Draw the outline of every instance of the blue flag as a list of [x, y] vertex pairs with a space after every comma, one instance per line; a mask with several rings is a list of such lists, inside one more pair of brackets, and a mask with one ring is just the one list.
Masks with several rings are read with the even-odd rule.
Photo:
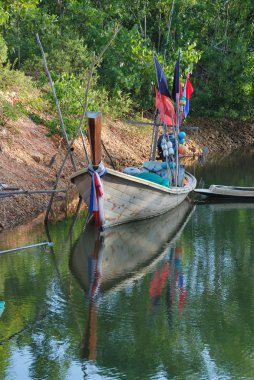
[[168, 97], [171, 98], [170, 92], [169, 91], [166, 77], [162, 68], [159, 62], [155, 56], [155, 55], [153, 56], [157, 79], [158, 83], [158, 89], [160, 94]]

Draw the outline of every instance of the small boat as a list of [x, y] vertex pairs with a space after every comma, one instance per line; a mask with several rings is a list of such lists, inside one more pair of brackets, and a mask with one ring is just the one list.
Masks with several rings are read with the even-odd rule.
[[185, 200], [181, 205], [173, 210], [158, 217], [126, 224], [119, 225], [105, 230], [101, 235], [92, 219], [88, 224], [75, 243], [71, 251], [69, 264], [71, 272], [85, 292], [89, 297], [94, 298], [98, 292], [103, 293], [113, 288], [118, 288], [124, 285], [126, 281], [140, 277], [145, 274], [150, 267], [160, 258], [168, 245], [176, 236], [184, 226], [192, 213], [194, 209], [189, 201]]
[[[144, 178], [107, 168], [103, 174], [102, 180], [103, 190], [103, 216], [101, 219], [101, 226], [103, 229], [117, 225], [130, 222], [154, 217], [167, 212], [173, 209], [181, 204], [196, 186], [196, 179], [192, 174], [185, 172], [183, 176], [182, 186], [166, 186], [162, 184], [156, 183]], [[88, 117], [91, 146], [93, 161], [92, 165], [75, 173], [71, 176], [71, 180], [76, 186], [80, 194], [86, 205], [91, 207], [91, 183], [94, 170], [100, 169], [101, 155], [100, 141], [101, 113], [89, 112]], [[97, 141], [96, 146], [92, 143], [96, 141], [91, 136], [97, 136]], [[145, 168], [143, 173], [149, 173]]]
[[240, 187], [234, 186], [216, 185], [212, 185], [208, 189], [197, 188], [193, 191], [202, 195], [202, 196], [216, 198], [220, 198], [232, 200], [243, 200], [247, 201], [254, 200], [254, 187]]

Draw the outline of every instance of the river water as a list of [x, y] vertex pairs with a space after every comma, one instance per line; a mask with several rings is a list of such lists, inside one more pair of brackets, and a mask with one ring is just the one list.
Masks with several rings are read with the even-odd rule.
[[[192, 206], [187, 202], [171, 214], [152, 220], [119, 227], [102, 237], [98, 237], [92, 226], [83, 231], [84, 215], [80, 215], [74, 224], [74, 218], [50, 225], [48, 234], [41, 224], [20, 227], [8, 233], [0, 233], [0, 250], [40, 243], [51, 240], [54, 246], [46, 245], [0, 254], [0, 302], [0, 326], [0, 379], [10, 380], [15, 379], [185, 379], [254, 379], [254, 233], [254, 203], [196, 203]], [[254, 186], [254, 147], [243, 151], [239, 150], [226, 157], [211, 157], [204, 163], [196, 164], [192, 168], [199, 182], [208, 185], [213, 183], [231, 185]]]

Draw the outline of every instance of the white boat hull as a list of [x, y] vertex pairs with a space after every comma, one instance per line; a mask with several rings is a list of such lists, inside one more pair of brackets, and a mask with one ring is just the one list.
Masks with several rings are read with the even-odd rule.
[[194, 190], [195, 192], [207, 197], [219, 198], [230, 199], [236, 199], [253, 200], [254, 198], [254, 188], [252, 187], [243, 187], [216, 185], [212, 185], [207, 189], [196, 189]]
[[[133, 176], [110, 169], [107, 169], [107, 173], [103, 178], [104, 206], [105, 220], [104, 228], [128, 222], [150, 218], [164, 213], [176, 207], [183, 202], [188, 195], [196, 186], [196, 179], [190, 174], [186, 174], [188, 184], [183, 187], [172, 187], [168, 188]], [[91, 178], [87, 170], [87, 168], [74, 174], [71, 178], [72, 182], [76, 185], [81, 196], [87, 205], [89, 205]]]

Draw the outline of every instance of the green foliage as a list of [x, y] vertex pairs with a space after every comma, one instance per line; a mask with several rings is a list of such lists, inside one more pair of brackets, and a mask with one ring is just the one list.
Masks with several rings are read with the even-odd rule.
[[115, 119], [126, 116], [130, 114], [133, 108], [133, 103], [132, 99], [129, 94], [124, 93], [120, 90], [116, 90], [113, 94], [109, 101], [109, 109], [107, 113], [111, 112], [110, 113], [111, 118]]
[[6, 62], [7, 58], [7, 46], [2, 36], [0, 34], [0, 66], [4, 63]]
[[[85, 101], [86, 91], [86, 80], [79, 79], [74, 75], [69, 76], [64, 74], [55, 78], [54, 85], [57, 96], [63, 117], [66, 130], [69, 137], [71, 137], [79, 124]], [[98, 88], [95, 81], [93, 83], [89, 92], [89, 101], [88, 110], [95, 110], [99, 109], [102, 112], [111, 116], [111, 118], [118, 118], [129, 113], [130, 112], [132, 103], [129, 95], [118, 90], [111, 98], [105, 88]], [[49, 128], [50, 134], [57, 134], [61, 133], [58, 118], [54, 118], [49, 121], [43, 121]], [[46, 85], [44, 94], [44, 98], [50, 105], [52, 115], [54, 113], [55, 103], [52, 93]]]
[[[252, 21], [254, 6], [252, 0], [230, 2], [214, 1], [180, 0], [176, 2], [166, 0], [129, 2], [127, 8], [125, 0], [115, 0], [99, 2], [91, 0], [77, 0], [54, 2], [47, 0], [32, 0], [6, 1], [0, 0], [0, 57], [0, 64], [5, 63], [8, 49], [8, 57], [13, 67], [23, 70], [27, 75], [32, 76], [43, 90], [46, 98], [50, 101], [52, 111], [55, 110], [44, 70], [40, 51], [34, 34], [39, 33], [43, 45], [47, 60], [68, 125], [76, 125], [82, 110], [86, 85], [93, 54], [99, 55], [110, 39], [117, 24], [121, 24], [122, 28], [101, 61], [97, 64], [89, 97], [89, 107], [98, 109], [115, 117], [120, 117], [132, 111], [143, 109], [149, 111], [154, 110], [154, 87], [156, 80], [152, 56], [154, 51], [163, 65], [170, 88], [172, 87], [174, 67], [179, 50], [181, 53], [181, 71], [184, 79], [185, 74], [189, 73], [196, 92], [191, 101], [191, 113], [198, 115], [209, 115], [252, 118], [254, 113], [252, 105], [254, 100], [253, 79], [253, 45], [254, 25]], [[80, 100], [78, 101], [70, 89], [70, 85]], [[4, 41], [1, 36], [1, 31], [4, 36]]]
[[45, 107], [45, 105], [40, 95], [40, 93], [31, 79], [31, 78], [25, 76], [22, 72], [12, 69], [8, 64], [4, 67], [0, 68], [0, 122], [2, 126], [9, 120], [15, 120], [24, 113], [30, 112], [32, 110], [37, 112], [41, 112]]
[[12, 105], [10, 101], [6, 100], [6, 99], [0, 92], [0, 125], [3, 126], [7, 123], [8, 120], [17, 120], [18, 118], [21, 114], [20, 109], [17, 107]]
[[[233, 3], [216, 1], [214, 2], [205, 1], [192, 6], [192, 12], [195, 8], [196, 19], [191, 19], [191, 30], [196, 32], [200, 31], [202, 38], [198, 39], [197, 46], [203, 53], [198, 65], [196, 66], [193, 74], [195, 86], [198, 91], [193, 98], [193, 103], [196, 114], [204, 115], [229, 116], [246, 116], [251, 117], [254, 113], [251, 104], [253, 103], [252, 80], [248, 67], [253, 69], [253, 63], [251, 59], [253, 42], [253, 24], [249, 22], [253, 13], [254, 7], [252, 2], [246, 1], [244, 4], [238, 0]], [[244, 91], [248, 87], [250, 96], [246, 97]], [[181, 26], [185, 28], [185, 23]]]
[[59, 47], [54, 50], [51, 55], [48, 56], [48, 63], [49, 67], [51, 67], [53, 71], [60, 75], [67, 75], [74, 74], [72, 75], [83, 76], [84, 72], [91, 64], [91, 59], [88, 52], [83, 39], [70, 39], [62, 42]]

